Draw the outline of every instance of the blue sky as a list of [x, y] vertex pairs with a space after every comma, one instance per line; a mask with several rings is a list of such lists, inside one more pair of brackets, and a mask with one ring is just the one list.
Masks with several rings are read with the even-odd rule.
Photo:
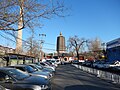
[[70, 5], [71, 9], [70, 12], [70, 16], [63, 18], [56, 18], [49, 20], [47, 20], [43, 22], [45, 26], [40, 30], [40, 33], [45, 33], [47, 36], [44, 38], [46, 43], [48, 43], [55, 44], [55, 45], [50, 45], [44, 44], [43, 49], [44, 47], [47, 48], [56, 49], [56, 43], [57, 36], [58, 36], [61, 31], [64, 37], [65, 35], [66, 41], [67, 41], [70, 36], [72, 36], [76, 35], [81, 38], [83, 37], [87, 39], [93, 39], [97, 37], [101, 39], [102, 42], [107, 42], [120, 37], [120, 0], [66, 0], [65, 3], [69, 8]]
[[[77, 35], [78, 37], [88, 39], [93, 39], [97, 37], [101, 39], [101, 41], [106, 43], [107, 42], [113, 40], [117, 38], [120, 38], [120, 0], [64, 0], [66, 6], [71, 8], [69, 14], [70, 12], [70, 16], [64, 18], [60, 18], [56, 17], [52, 19], [48, 20], [40, 20], [40, 24], [41, 22], [45, 25], [41, 28], [36, 28], [36, 33], [35, 37], [38, 39], [40, 39], [39, 34], [42, 33], [46, 34], [46, 37], [42, 38], [45, 40], [45, 45], [44, 43], [43, 48], [54, 49], [54, 50], [56, 49], [56, 45], [57, 35], [58, 37], [61, 31], [63, 35], [65, 38], [67, 43], [68, 38], [71, 36]], [[52, 50], [43, 49], [43, 51], [48, 52], [55, 52]], [[27, 34], [26, 36], [24, 32], [23, 35], [24, 39], [27, 38], [28, 35]], [[53, 45], [50, 45], [51, 44]]]

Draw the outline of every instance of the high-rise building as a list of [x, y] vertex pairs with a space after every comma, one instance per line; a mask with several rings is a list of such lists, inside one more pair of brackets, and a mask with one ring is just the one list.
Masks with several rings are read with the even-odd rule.
[[57, 46], [56, 50], [59, 56], [59, 54], [62, 54], [66, 52], [65, 40], [65, 37], [63, 36], [61, 32], [60, 33], [60, 34], [57, 38]]
[[106, 43], [107, 46], [106, 47], [107, 60], [111, 61], [109, 62], [120, 61], [120, 38], [118, 38], [116, 39]]

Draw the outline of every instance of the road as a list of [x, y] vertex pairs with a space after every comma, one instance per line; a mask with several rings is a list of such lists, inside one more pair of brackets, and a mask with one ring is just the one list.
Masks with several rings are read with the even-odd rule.
[[60, 65], [57, 69], [57, 70], [53, 79], [52, 80], [52, 90], [120, 90], [120, 89], [119, 85], [113, 84], [111, 83], [96, 77], [96, 76], [89, 74], [86, 72], [82, 71], [79, 69], [78, 69], [71, 65]]

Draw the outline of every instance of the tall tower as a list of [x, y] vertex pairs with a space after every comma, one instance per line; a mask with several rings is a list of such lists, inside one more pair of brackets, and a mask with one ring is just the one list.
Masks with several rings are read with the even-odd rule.
[[61, 31], [60, 34], [57, 38], [57, 49], [56, 47], [58, 55], [64, 53], [65, 53], [66, 49], [65, 44], [65, 37], [63, 36], [62, 35]]
[[20, 13], [20, 18], [18, 22], [18, 30], [19, 28], [18, 33], [16, 43], [16, 53], [21, 53], [22, 51], [22, 29], [21, 29], [23, 26], [23, 8], [24, 0], [21, 0]]

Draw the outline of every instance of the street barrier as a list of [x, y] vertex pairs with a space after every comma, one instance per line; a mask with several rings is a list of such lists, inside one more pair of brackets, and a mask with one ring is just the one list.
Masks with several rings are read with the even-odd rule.
[[111, 82], [120, 84], [120, 75], [119, 75], [105, 71], [100, 70], [92, 68], [79, 65], [75, 64], [71, 64], [74, 66], [77, 68], [78, 68], [89, 73], [93, 74], [98, 77], [103, 79], [111, 81]]

